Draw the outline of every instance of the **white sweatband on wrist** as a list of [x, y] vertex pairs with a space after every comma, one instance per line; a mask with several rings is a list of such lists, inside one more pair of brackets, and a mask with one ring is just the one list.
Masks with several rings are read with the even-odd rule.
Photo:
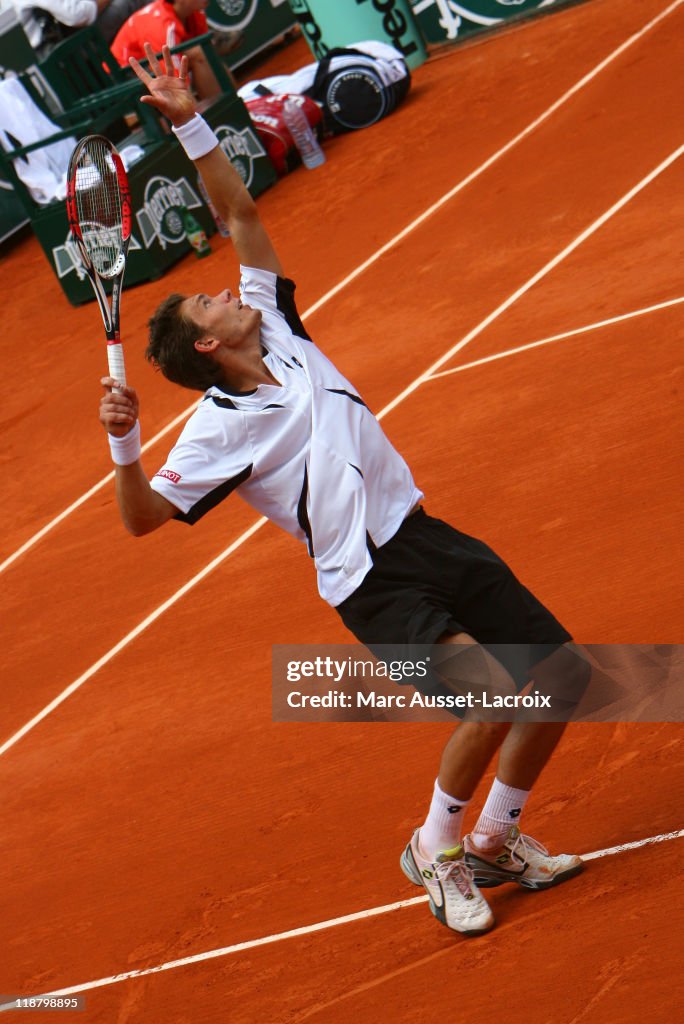
[[123, 437], [118, 437], [108, 434], [112, 460], [116, 465], [125, 466], [134, 463], [139, 459], [141, 454], [140, 427], [139, 421], [136, 422], [132, 429]]
[[199, 114], [195, 113], [193, 119], [179, 127], [172, 127], [173, 132], [183, 147], [188, 157], [193, 161], [208, 154], [219, 145], [219, 141], [213, 130]]

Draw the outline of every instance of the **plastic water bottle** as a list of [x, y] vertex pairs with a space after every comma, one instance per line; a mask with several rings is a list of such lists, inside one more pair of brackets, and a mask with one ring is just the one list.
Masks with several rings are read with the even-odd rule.
[[183, 207], [182, 214], [182, 218], [187, 238], [197, 257], [202, 258], [208, 256], [211, 252], [211, 248], [207, 239], [206, 234], [196, 219], [188, 209]]
[[293, 99], [287, 99], [283, 106], [283, 119], [292, 137], [294, 143], [306, 168], [311, 169], [319, 166], [325, 162], [326, 158], [319, 144], [314, 131], [311, 127], [303, 110]]

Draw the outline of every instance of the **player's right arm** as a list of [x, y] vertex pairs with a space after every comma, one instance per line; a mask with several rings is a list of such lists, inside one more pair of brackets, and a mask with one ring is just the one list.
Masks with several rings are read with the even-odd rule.
[[[122, 520], [127, 530], [135, 536], [142, 536], [159, 528], [179, 511], [173, 504], [152, 489], [139, 458], [129, 464], [115, 466], [116, 495]], [[135, 390], [129, 387], [119, 388], [117, 392], [112, 391], [116, 383], [111, 377], [104, 377], [101, 382], [106, 392], [100, 402], [100, 421], [107, 432], [114, 437], [123, 438], [134, 428], [138, 418], [138, 400]]]
[[[216, 145], [208, 154], [193, 160], [218, 211], [230, 230], [232, 241], [241, 264], [284, 276], [284, 272], [270, 239], [259, 217], [256, 205], [240, 176], [220, 146]], [[195, 105], [188, 86], [188, 61], [183, 57], [178, 78], [174, 72], [170, 49], [164, 46], [162, 61], [158, 61], [150, 44], [146, 42], [145, 49], [150, 68], [150, 74], [132, 57], [129, 64], [148, 89], [148, 94], [141, 100], [153, 106], [169, 119], [175, 128], [182, 128], [195, 117]]]

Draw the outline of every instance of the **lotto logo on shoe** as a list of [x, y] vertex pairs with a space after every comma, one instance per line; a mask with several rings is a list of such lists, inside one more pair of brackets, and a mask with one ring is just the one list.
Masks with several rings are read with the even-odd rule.
[[173, 471], [166, 469], [162, 469], [155, 475], [169, 480], [170, 481], [175, 484], [179, 483], [181, 479], [181, 475]]

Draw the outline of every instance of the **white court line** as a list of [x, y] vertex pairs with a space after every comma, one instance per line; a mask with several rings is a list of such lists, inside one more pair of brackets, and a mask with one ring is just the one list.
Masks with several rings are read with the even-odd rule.
[[[628, 49], [682, 4], [684, 0], [676, 0], [614, 50], [519, 133], [374, 253], [302, 314], [302, 319], [307, 319], [405, 238], [446, 203], [480, 176], [515, 146], [533, 132]], [[0, 564], [1, 574], [56, 526], [113, 479], [113, 474], [108, 474], [77, 500], [33, 535]], [[195, 409], [194, 402], [144, 446], [143, 451], [162, 438]]]
[[[10, 555], [0, 565], [0, 574], [23, 554], [31, 548], [49, 532], [70, 515], [106, 485], [114, 481], [115, 473], [111, 471], [77, 499], [65, 510], [50, 521]], [[151, 448], [168, 433], [180, 424], [193, 412], [200, 400], [198, 400], [177, 416], [142, 446], [141, 450], [143, 454]]]
[[1, 756], [65, 701], [88, 680], [134, 640], [171, 607], [205, 578], [226, 558], [244, 543], [255, 533], [269, 521], [262, 517], [253, 524], [230, 545], [126, 635], [122, 639], [19, 730], [0, 747]]
[[383, 409], [378, 418], [390, 412], [425, 382], [433, 376], [437, 370], [478, 336], [533, 287], [545, 277], [664, 171], [684, 154], [684, 144], [672, 153], [644, 178], [578, 236], [556, 256], [549, 261], [534, 275], [437, 360]]
[[600, 321], [500, 352], [433, 374], [426, 378], [426, 382], [434, 380], [487, 364], [491, 362], [540, 347], [558, 341], [581, 335], [595, 330], [677, 305], [684, 302], [684, 297], [679, 297]]
[[[47, 996], [68, 996], [108, 986], [132, 979], [140, 978], [265, 946], [375, 917], [427, 902], [427, 894], [377, 907], [256, 939], [192, 955], [149, 968], [135, 970], [41, 994], [22, 996], [22, 998], [43, 998]], [[589, 861], [684, 837], [684, 829], [581, 855], [583, 861]], [[14, 1003], [0, 1004], [0, 1011], [14, 1009]]]
[[[492, 313], [422, 374], [378, 414], [378, 420], [383, 418], [428, 379], [435, 370], [476, 337], [534, 285], [545, 276], [677, 159], [684, 153], [684, 144], [661, 163], [567, 246], [506, 300]], [[103, 667], [163, 614], [268, 522], [262, 517], [218, 555], [204, 568], [130, 632], [35, 716], [0, 746], [0, 756], [4, 754]]]

